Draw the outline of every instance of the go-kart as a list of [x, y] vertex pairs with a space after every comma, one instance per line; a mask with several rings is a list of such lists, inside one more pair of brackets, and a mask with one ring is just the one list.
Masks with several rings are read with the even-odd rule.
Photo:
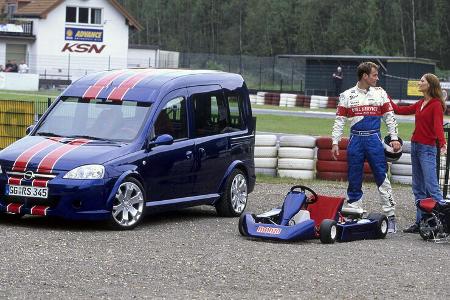
[[388, 226], [387, 218], [384, 214], [376, 213], [371, 213], [365, 219], [361, 213], [356, 213], [348, 209], [342, 208], [345, 199], [341, 197], [332, 197], [323, 195], [319, 195], [311, 189], [305, 186], [298, 185], [292, 187], [286, 196], [282, 206], [261, 214], [257, 215], [250, 213], [242, 214], [239, 221], [239, 232], [244, 236], [267, 239], [288, 241], [301, 240], [320, 238], [322, 243], [333, 243], [337, 240], [343, 242], [364, 239], [381, 239], [386, 237]]
[[425, 240], [429, 241], [433, 241], [437, 243], [450, 242], [450, 202], [446, 205], [440, 205], [438, 202], [431, 198], [427, 198], [418, 201], [417, 205], [422, 212], [422, 218], [419, 224], [419, 233], [421, 237]]

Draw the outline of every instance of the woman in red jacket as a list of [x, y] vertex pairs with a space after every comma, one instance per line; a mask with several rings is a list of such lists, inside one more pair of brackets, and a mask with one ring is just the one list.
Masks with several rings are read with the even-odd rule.
[[[398, 106], [390, 100], [396, 114], [405, 115], [410, 115], [415, 114], [415, 128], [411, 140], [412, 185], [412, 189], [415, 197], [415, 201], [430, 197], [437, 201], [442, 205], [446, 205], [441, 192], [436, 174], [436, 165], [437, 145], [440, 150], [441, 154], [446, 152], [447, 146], [444, 136], [443, 125], [443, 112], [446, 108], [446, 106], [439, 80], [435, 75], [429, 73], [422, 76], [418, 85], [418, 89], [423, 93], [424, 97], [412, 105], [406, 106]], [[416, 222], [403, 231], [409, 233], [417, 233], [419, 230], [419, 223], [421, 219], [421, 211], [417, 208], [416, 217]]]

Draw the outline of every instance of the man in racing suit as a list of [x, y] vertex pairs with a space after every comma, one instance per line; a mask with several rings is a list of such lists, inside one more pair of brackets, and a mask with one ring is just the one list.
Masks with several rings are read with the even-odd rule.
[[395, 203], [393, 199], [391, 185], [387, 175], [387, 165], [380, 130], [381, 118], [386, 123], [391, 139], [391, 145], [396, 152], [400, 149], [402, 145], [398, 142], [397, 123], [388, 96], [382, 88], [376, 86], [378, 79], [378, 66], [371, 62], [363, 62], [357, 67], [358, 79], [357, 85], [341, 93], [338, 106], [332, 134], [333, 143], [332, 152], [334, 160], [339, 153], [338, 143], [342, 136], [345, 123], [348, 118], [351, 123], [349, 143], [347, 149], [348, 171], [347, 207], [356, 212], [360, 213], [364, 212], [361, 202], [363, 194], [362, 189], [363, 172], [364, 160], [368, 161], [375, 178], [381, 200], [383, 212], [388, 216], [388, 232], [392, 233], [396, 231], [395, 212]]

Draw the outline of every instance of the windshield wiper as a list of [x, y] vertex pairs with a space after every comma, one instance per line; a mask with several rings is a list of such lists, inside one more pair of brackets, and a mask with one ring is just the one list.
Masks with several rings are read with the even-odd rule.
[[34, 135], [41, 136], [57, 137], [61, 137], [62, 136], [51, 132], [39, 132]]
[[71, 135], [69, 136], [65, 136], [68, 138], [82, 138], [94, 140], [107, 141], [111, 141], [107, 139], [94, 136], [86, 135]]

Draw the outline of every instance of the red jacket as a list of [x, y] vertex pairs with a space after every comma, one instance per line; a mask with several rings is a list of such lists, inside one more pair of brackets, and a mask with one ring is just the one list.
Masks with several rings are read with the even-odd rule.
[[396, 114], [405, 115], [410, 115], [415, 114], [415, 129], [412, 136], [411, 141], [417, 142], [423, 144], [435, 146], [438, 139], [440, 148], [446, 143], [443, 128], [443, 111], [441, 101], [436, 98], [432, 98], [425, 107], [421, 110], [422, 103], [425, 101], [421, 99], [414, 104], [407, 106], [398, 106], [391, 100], [392, 105]]

